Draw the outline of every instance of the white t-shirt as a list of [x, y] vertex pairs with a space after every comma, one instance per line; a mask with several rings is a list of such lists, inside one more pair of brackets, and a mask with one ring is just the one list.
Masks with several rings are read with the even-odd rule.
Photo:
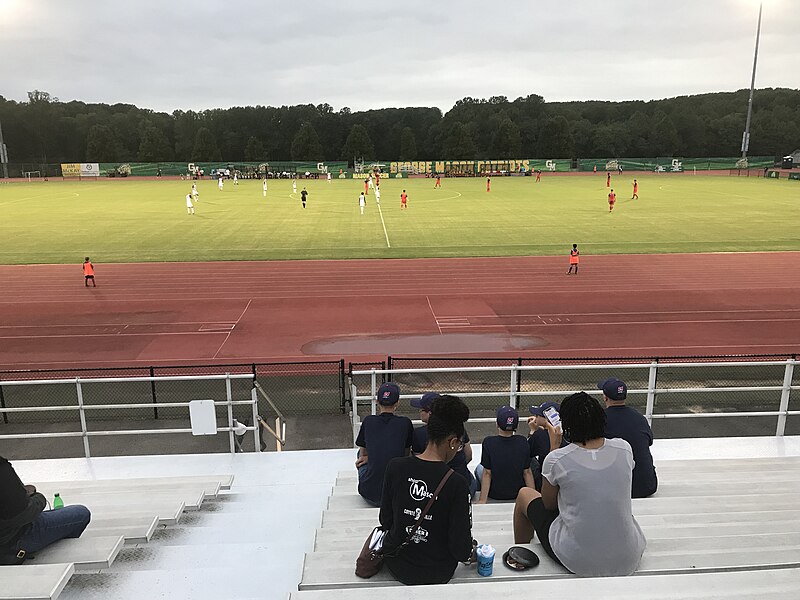
[[379, 188], [375, 188], [375, 192], [376, 200], [378, 200], [379, 202], [380, 196], [380, 190]]
[[331, 178], [331, 173], [328, 173], [327, 176], [327, 178], [330, 182]]
[[596, 450], [588, 450], [574, 444], [550, 452], [543, 462], [542, 474], [550, 483], [559, 487], [558, 501], [559, 515], [550, 527], [549, 540], [552, 548], [566, 568], [578, 575], [590, 577], [630, 575], [636, 570], [646, 546], [645, 536], [632, 514], [631, 493], [632, 472], [634, 461], [630, 445], [622, 439], [606, 439], [602, 447]]
[[186, 197], [186, 204], [187, 208], [189, 208], [193, 207], [192, 200], [192, 196], [191, 194], [187, 194]]
[[263, 190], [266, 191], [267, 191], [267, 182], [266, 178], [263, 182]]
[[363, 194], [359, 196], [359, 205], [363, 207], [364, 205], [365, 207], [365, 197]]

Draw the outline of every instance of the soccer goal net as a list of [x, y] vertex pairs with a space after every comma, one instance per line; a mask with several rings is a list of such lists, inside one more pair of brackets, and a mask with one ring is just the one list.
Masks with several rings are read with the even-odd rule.
[[23, 172], [23, 177], [29, 182], [42, 179], [40, 171], [36, 170], [37, 171], [27, 171]]

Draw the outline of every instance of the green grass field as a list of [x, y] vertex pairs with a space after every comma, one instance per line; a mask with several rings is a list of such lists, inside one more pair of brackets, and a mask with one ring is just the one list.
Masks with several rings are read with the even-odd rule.
[[[111, 262], [481, 256], [564, 254], [575, 241], [584, 253], [635, 253], [800, 250], [800, 182], [719, 176], [655, 175], [640, 177], [640, 201], [630, 201], [632, 176], [614, 177], [611, 183], [619, 194], [615, 210], [609, 215], [604, 175], [567, 177], [545, 175], [539, 185], [531, 178], [493, 178], [491, 193], [485, 193], [485, 179], [444, 179], [442, 190], [434, 190], [432, 179], [382, 180], [382, 219], [371, 193], [363, 216], [359, 214], [357, 197], [364, 184], [357, 180], [298, 181], [299, 191], [305, 183], [309, 191], [308, 208], [304, 211], [288, 180], [270, 180], [266, 199], [258, 181], [226, 182], [224, 191], [218, 192], [216, 181], [200, 181], [196, 216], [187, 216], [184, 195], [190, 191], [190, 182], [115, 180], [0, 184], [0, 264], [78, 263], [88, 254], [96, 263]], [[409, 192], [409, 209], [400, 211], [399, 194], [404, 187]]]

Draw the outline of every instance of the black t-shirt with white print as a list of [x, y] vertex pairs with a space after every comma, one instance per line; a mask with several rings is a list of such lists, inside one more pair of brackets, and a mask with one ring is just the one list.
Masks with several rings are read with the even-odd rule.
[[[408, 585], [445, 583], [451, 579], [459, 561], [467, 561], [472, 552], [471, 509], [469, 490], [465, 478], [452, 475], [449, 479], [410, 544], [400, 550], [396, 557], [386, 556], [385, 563], [394, 576], [401, 582]], [[445, 463], [426, 461], [414, 456], [393, 459], [386, 470], [380, 515], [381, 526], [389, 530], [384, 543], [384, 551], [389, 555], [406, 539], [408, 530], [413, 526], [449, 468]]]

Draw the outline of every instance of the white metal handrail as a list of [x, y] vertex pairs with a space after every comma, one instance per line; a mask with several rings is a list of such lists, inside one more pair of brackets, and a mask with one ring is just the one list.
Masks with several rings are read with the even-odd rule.
[[226, 383], [226, 400], [214, 400], [214, 406], [227, 406], [227, 427], [217, 427], [217, 433], [228, 432], [230, 452], [236, 453], [235, 431], [241, 431], [242, 427], [234, 427], [233, 406], [248, 405], [252, 406], [252, 419], [253, 425], [244, 427], [244, 431], [253, 432], [256, 453], [261, 452], [258, 401], [255, 384], [251, 389], [249, 400], [233, 400], [231, 380], [250, 380], [255, 383], [255, 374], [225, 374], [214, 375], [143, 376], [137, 377], [82, 378], [36, 380], [0, 380], [0, 386], [11, 386], [70, 384], [75, 385], [77, 403], [73, 405], [0, 408], [0, 413], [48, 412], [59, 411], [77, 411], [79, 415], [81, 430], [73, 432], [63, 432], [8, 434], [0, 434], [0, 439], [36, 439], [78, 437], [83, 439], [85, 458], [91, 457], [89, 438], [99, 436], [173, 434], [193, 433], [191, 428], [140, 429], [88, 431], [86, 419], [86, 411], [93, 411], [115, 409], [189, 408], [190, 402], [139, 403], [123, 404], [85, 404], [83, 397], [83, 385], [92, 384], [147, 382], [220, 380]]
[[[645, 416], [651, 424], [653, 419], [734, 417], [740, 416], [757, 417], [777, 417], [776, 437], [784, 435], [787, 416], [800, 415], [800, 411], [789, 410], [790, 393], [800, 389], [800, 385], [792, 385], [795, 365], [800, 364], [796, 358], [788, 360], [704, 362], [668, 362], [628, 363], [533, 365], [521, 366], [515, 363], [504, 366], [465, 367], [461, 368], [443, 367], [433, 367], [414, 369], [374, 369], [353, 371], [352, 376], [370, 376], [369, 395], [359, 393], [355, 383], [351, 383], [352, 419], [355, 434], [360, 423], [357, 407], [369, 405], [373, 415], [377, 412], [377, 398], [378, 376], [409, 374], [488, 372], [510, 373], [510, 384], [508, 388], [470, 392], [450, 391], [462, 398], [487, 398], [508, 397], [510, 406], [518, 408], [519, 398], [565, 396], [582, 391], [591, 394], [599, 390], [568, 390], [560, 389], [538, 390], [520, 390], [520, 372], [605, 370], [611, 372], [621, 369], [649, 369], [648, 387], [644, 389], [628, 389], [629, 394], [647, 396]], [[657, 395], [712, 393], [731, 393], [754, 392], [782, 392], [778, 409], [770, 411], [707, 412], [703, 413], [659, 413], [655, 411]], [[714, 369], [736, 367], [764, 367], [768, 366], [784, 366], [781, 385], [754, 385], [707, 387], [664, 387], [657, 384], [659, 371], [676, 368], [697, 367]], [[494, 418], [474, 418], [473, 422], [494, 422]], [[419, 394], [402, 394], [401, 399], [419, 398]]]

